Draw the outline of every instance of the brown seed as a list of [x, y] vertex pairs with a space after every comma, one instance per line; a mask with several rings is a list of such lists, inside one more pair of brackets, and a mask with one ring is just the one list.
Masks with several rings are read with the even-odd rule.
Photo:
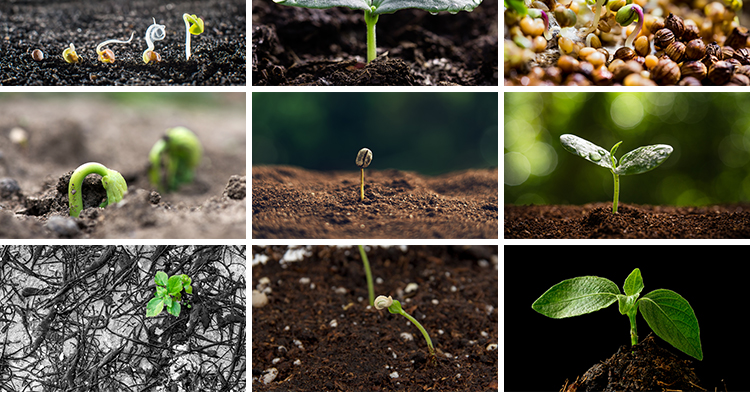
[[636, 54], [634, 50], [628, 47], [621, 47], [615, 52], [614, 57], [616, 59], [620, 59], [624, 61], [627, 61], [632, 59], [635, 58]]
[[730, 84], [738, 86], [746, 86], [750, 85], [750, 77], [747, 76], [743, 74], [739, 74], [735, 73], [730, 80], [729, 83]]
[[706, 46], [706, 54], [708, 55], [715, 56], [718, 60], [722, 60], [722, 56], [721, 47], [714, 41]]
[[44, 54], [40, 49], [37, 49], [33, 50], [31, 55], [32, 55], [33, 60], [38, 61], [42, 61], [44, 58]]
[[650, 52], [650, 43], [647, 36], [640, 36], [635, 40], [634, 44], [634, 48], [636, 53], [641, 56], [647, 56]]
[[675, 36], [673, 32], [667, 28], [663, 28], [656, 32], [654, 36], [654, 44], [657, 49], [664, 49], [670, 44], [675, 41]]
[[725, 61], [718, 61], [711, 65], [708, 70], [708, 77], [711, 82], [717, 85], [722, 85], [728, 82], [732, 77], [734, 73], [734, 65]]
[[696, 60], [701, 59], [705, 56], [706, 52], [706, 47], [702, 39], [695, 39], [690, 41], [689, 41], [686, 47], [685, 54], [687, 59]]
[[668, 45], [665, 50], [665, 54], [671, 58], [674, 61], [679, 63], [683, 59], [686, 49], [686, 45], [679, 41], [676, 41]]
[[694, 24], [694, 22], [690, 21], [692, 23], [685, 23], [685, 27], [682, 38], [683, 41], [688, 41], [699, 38], [700, 34], [700, 30], [697, 25]]
[[[148, 56], [149, 62], [160, 62], [161, 60], [161, 56], [157, 53], [153, 51], [147, 51], [146, 55]], [[546, 39], [544, 43], [545, 45], [546, 48]], [[540, 52], [542, 51], [538, 51], [536, 52]], [[538, 38], [542, 36], [537, 37]], [[533, 40], [536, 41], [536, 40], [537, 39]]]
[[693, 77], [700, 81], [706, 77], [707, 73], [707, 68], [702, 62], [693, 60], [694, 61], [687, 61], [683, 63], [680, 69], [683, 78], [689, 77]]
[[680, 79], [681, 75], [679, 65], [667, 57], [662, 57], [657, 64], [651, 71], [651, 79], [661, 85], [675, 85]]
[[741, 27], [735, 27], [729, 35], [725, 41], [725, 46], [729, 46], [737, 50], [744, 48], [746, 48], [748, 38], [750, 38], [750, 34], [747, 28]]
[[591, 77], [596, 85], [611, 85], [613, 78], [613, 73], [612, 73], [604, 67], [599, 67], [593, 71]]
[[686, 77], [681, 80], [680, 81], [678, 85], [683, 86], [702, 86], [701, 81], [693, 77]]
[[639, 73], [644, 70], [641, 65], [635, 61], [631, 61], [625, 62], [618, 66], [613, 70], [613, 79], [616, 81], [622, 81], [626, 77], [631, 74], [635, 74]]
[[683, 20], [679, 17], [671, 13], [667, 17], [664, 22], [664, 27], [672, 31], [674, 35], [677, 39], [680, 39], [684, 33], [685, 27]]
[[558, 60], [557, 66], [566, 74], [570, 74], [578, 71], [579, 67], [579, 61], [571, 56], [567, 55], [562, 55]]

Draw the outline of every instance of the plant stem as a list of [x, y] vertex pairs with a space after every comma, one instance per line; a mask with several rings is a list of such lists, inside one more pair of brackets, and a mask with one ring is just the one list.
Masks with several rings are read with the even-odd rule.
[[372, 276], [368, 258], [362, 245], [358, 245], [359, 249], [365, 270], [368, 288], [369, 296], [369, 302], [372, 307], [374, 304], [374, 288]]
[[613, 208], [612, 212], [616, 214], [617, 212], [619, 196], [619, 175], [613, 172], [614, 184]]
[[631, 345], [635, 346], [638, 342], [638, 337], [636, 323], [636, 315], [635, 313], [633, 314], [628, 314], [628, 316], [630, 320], [631, 328], [630, 332], [631, 336]]
[[78, 217], [83, 208], [82, 195], [82, 184], [86, 176], [93, 173], [98, 174], [103, 177], [109, 174], [109, 169], [99, 163], [93, 162], [89, 162], [78, 167], [71, 176], [69, 184], [69, 214], [74, 217]]
[[408, 319], [420, 330], [424, 337], [427, 343], [429, 350], [430, 356], [435, 356], [435, 351], [432, 343], [430, 338], [428, 334], [422, 325], [415, 319], [407, 313], [402, 309], [400, 309], [399, 313]]
[[379, 16], [377, 14], [373, 14], [372, 11], [365, 11], [364, 19], [366, 23], [367, 29], [367, 63], [369, 63], [377, 57], [376, 49], [376, 32], [375, 27]]
[[363, 201], [364, 199], [364, 168], [361, 168], [361, 199], [359, 200]]

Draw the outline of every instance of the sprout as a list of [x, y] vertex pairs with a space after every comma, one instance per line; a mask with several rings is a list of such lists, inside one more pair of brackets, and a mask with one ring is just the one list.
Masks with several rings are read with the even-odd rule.
[[154, 45], [154, 41], [159, 41], [164, 39], [166, 34], [165, 29], [165, 25], [161, 25], [156, 23], [153, 17], [154, 24], [150, 25], [146, 32], [145, 37], [148, 48], [144, 51], [142, 56], [144, 63], [149, 63], [150, 61], [157, 62], [161, 61], [161, 56], [154, 51], [155, 47]]
[[360, 167], [361, 171], [361, 191], [360, 200], [364, 200], [364, 168], [369, 166], [372, 160], [373, 156], [372, 151], [367, 148], [363, 148], [358, 152], [355, 163]]
[[584, 34], [584, 36], [588, 36], [588, 34], [593, 33], [598, 27], [598, 23], [600, 19], [601, 15], [602, 7], [604, 0], [596, 0], [594, 15], [595, 13], [593, 22], [591, 26]]
[[104, 63], [113, 63], [115, 59], [115, 56], [113, 51], [109, 49], [102, 50], [102, 47], [108, 44], [113, 43], [119, 43], [123, 44], [128, 43], [133, 40], [134, 32], [132, 32], [129, 40], [125, 41], [118, 40], [114, 39], [107, 40], [97, 45], [96, 50], [99, 60]]
[[630, 4], [619, 9], [616, 14], [616, 20], [620, 25], [625, 26], [629, 25], [637, 19], [638, 20], [638, 24], [631, 34], [627, 38], [625, 42], [625, 47], [633, 47], [633, 42], [642, 29], [644, 22], [644, 17], [642, 8], [636, 4]]
[[67, 63], [77, 63], [81, 60], [75, 50], [74, 44], [70, 43], [68, 48], [67, 48], [63, 51], [62, 55], [64, 59]]
[[435, 355], [435, 351], [428, 333], [420, 323], [410, 315], [403, 310], [399, 301], [393, 300], [391, 296], [386, 297], [382, 295], [376, 298], [374, 304], [377, 310], [381, 310], [387, 308], [390, 313], [395, 314], [401, 314], [412, 322], [422, 333], [428, 345], [430, 357], [434, 359]]
[[103, 208], [110, 204], [119, 202], [127, 192], [127, 185], [124, 179], [120, 173], [114, 170], [109, 169], [99, 163], [93, 162], [89, 162], [78, 167], [71, 176], [69, 184], [69, 210], [70, 216], [78, 217], [83, 208], [82, 195], [81, 190], [83, 181], [87, 175], [94, 173], [102, 176], [102, 183], [107, 195], [107, 199], [99, 206]]
[[194, 176], [194, 172], [201, 160], [202, 154], [202, 147], [196, 135], [185, 127], [177, 127], [168, 130], [164, 136], [153, 146], [149, 154], [150, 167], [149, 172], [149, 180], [161, 191], [169, 191], [176, 190], [179, 185], [192, 182]]
[[190, 15], [186, 13], [182, 15], [185, 22], [186, 30], [186, 60], [189, 60], [191, 53], [191, 46], [190, 42], [191, 38], [191, 34], [194, 35], [200, 35], [204, 30], [204, 21], [200, 18], [195, 15], [196, 14]]
[[372, 276], [368, 258], [365, 251], [363, 245], [358, 245], [359, 249], [365, 270], [366, 277], [368, 288], [369, 299], [369, 303], [371, 306], [374, 305], [374, 288]]

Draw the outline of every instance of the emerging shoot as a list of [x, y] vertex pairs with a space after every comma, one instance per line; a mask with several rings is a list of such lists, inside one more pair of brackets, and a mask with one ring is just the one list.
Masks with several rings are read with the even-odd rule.
[[167, 130], [165, 134], [152, 148], [149, 154], [150, 167], [149, 172], [149, 180], [159, 191], [176, 191], [180, 185], [192, 182], [195, 171], [201, 160], [203, 150], [200, 142], [193, 132], [184, 127], [178, 127]]
[[619, 9], [616, 14], [616, 21], [624, 27], [633, 23], [637, 18], [638, 24], [631, 34], [627, 38], [624, 46], [633, 48], [633, 42], [643, 28], [644, 20], [643, 10], [638, 4], [629, 4]]
[[372, 160], [373, 156], [372, 151], [367, 148], [362, 148], [358, 153], [355, 161], [356, 165], [360, 167], [361, 171], [361, 188], [360, 201], [364, 200], [364, 168], [368, 167]]
[[377, 310], [381, 310], [387, 308], [391, 314], [401, 314], [414, 324], [422, 333], [427, 343], [430, 357], [434, 362], [435, 355], [435, 351], [428, 333], [420, 323], [410, 315], [403, 310], [399, 301], [393, 300], [391, 296], [386, 297], [382, 295], [376, 298], [374, 304]]
[[97, 45], [96, 50], [99, 60], [104, 63], [113, 63], [115, 59], [115, 56], [113, 51], [109, 49], [101, 49], [106, 45], [114, 43], [126, 44], [132, 41], [135, 32], [132, 32], [129, 40], [125, 41], [118, 40], [114, 39], [107, 40]]
[[120, 173], [114, 170], [109, 169], [99, 163], [93, 162], [89, 162], [78, 167], [71, 176], [69, 183], [69, 214], [74, 217], [78, 217], [83, 208], [82, 193], [82, 185], [84, 180], [87, 175], [94, 173], [102, 176], [102, 183], [108, 197], [100, 205], [102, 208], [120, 201], [127, 192], [127, 185], [124, 179]]
[[[163, 309], [165, 305], [167, 308], [167, 312], [178, 318], [181, 311], [181, 302], [182, 296], [181, 291], [185, 290], [186, 294], [192, 294], [191, 278], [184, 274], [178, 275], [174, 275], [170, 277], [164, 272], [158, 271], [155, 276], [155, 283], [157, 288], [155, 293], [155, 297], [148, 302], [146, 310], [146, 317], [152, 317], [157, 316]], [[187, 307], [191, 307], [188, 303]]]
[[189, 60], [191, 53], [191, 35], [200, 35], [204, 30], [204, 21], [200, 18], [195, 15], [196, 14], [190, 15], [186, 13], [182, 15], [185, 23], [186, 29], [186, 60]]
[[145, 34], [145, 38], [148, 48], [144, 51], [142, 56], [144, 63], [155, 62], [161, 61], [161, 56], [154, 51], [155, 47], [154, 45], [154, 41], [159, 41], [164, 39], [166, 34], [165, 29], [165, 25], [161, 25], [156, 23], [153, 17], [154, 24], [150, 25]]
[[73, 63], [73, 64], [77, 63], [81, 60], [75, 50], [74, 44], [70, 43], [68, 48], [67, 48], [63, 51], [62, 55], [64, 59], [67, 63]]
[[359, 249], [365, 270], [369, 296], [369, 303], [372, 307], [374, 304], [374, 289], [372, 276], [368, 258], [365, 251], [363, 245], [358, 245]]

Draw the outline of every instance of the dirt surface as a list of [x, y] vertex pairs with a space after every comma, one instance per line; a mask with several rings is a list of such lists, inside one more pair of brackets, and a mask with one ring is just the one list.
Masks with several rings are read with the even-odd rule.
[[271, 0], [253, 0], [252, 61], [253, 85], [388, 85], [393, 86], [416, 85], [498, 85], [498, 5], [496, 0], [485, 0], [473, 12], [460, 12], [454, 16], [444, 11], [434, 16], [425, 11], [408, 9], [380, 16], [376, 28], [379, 58], [365, 66], [366, 44], [366, 28], [362, 12], [340, 7], [323, 10], [316, 10], [277, 5]]
[[467, 170], [436, 177], [426, 177], [414, 173], [395, 170], [365, 170], [365, 201], [360, 202], [360, 174], [352, 172], [316, 172], [288, 166], [253, 166], [252, 237], [257, 238], [462, 238], [496, 239], [498, 235], [498, 169]]
[[[76, 392], [163, 391], [167, 392], [202, 391], [242, 392], [246, 387], [246, 246], [43, 246], [5, 246], [0, 249], [0, 344], [0, 389], [11, 392], [32, 391], [50, 392], [65, 391]], [[146, 305], [156, 292], [154, 278], [157, 271], [165, 271], [168, 275], [185, 274], [192, 279], [192, 294], [182, 291], [182, 309], [177, 317], [164, 311], [154, 317], [146, 317]]]
[[[375, 295], [389, 295], [401, 302], [404, 309], [425, 327], [437, 351], [437, 366], [429, 366], [425, 337], [405, 317], [368, 307], [368, 290], [358, 248], [318, 247], [307, 249], [289, 249], [285, 246], [260, 248], [254, 246], [253, 289], [267, 294], [268, 305], [252, 308], [252, 369], [254, 391], [498, 391], [498, 287], [497, 246], [436, 246], [372, 247], [367, 253], [375, 282]], [[417, 283], [417, 290], [404, 295], [408, 283]], [[269, 380], [275, 369], [276, 378]]]
[[605, 361], [594, 365], [586, 373], [563, 390], [570, 392], [590, 392], [615, 391], [619, 392], [664, 391], [686, 391], [693, 392], [706, 390], [699, 386], [699, 380], [691, 366], [691, 361], [680, 359], [675, 355], [657, 345], [654, 339], [655, 335], [651, 334], [635, 346], [623, 346], [612, 356]]
[[[246, 238], [246, 186], [245, 175], [246, 151], [245, 94], [226, 94], [213, 98], [219, 102], [208, 109], [194, 106], [164, 105], [161, 101], [172, 96], [138, 96], [138, 98], [156, 100], [138, 104], [116, 102], [95, 94], [77, 94], [62, 96], [47, 96], [34, 94], [5, 98], [0, 108], [0, 238], [192, 238]], [[148, 152], [167, 129], [176, 126], [186, 126], [196, 134], [203, 144], [204, 156], [198, 168], [195, 182], [175, 192], [161, 194], [155, 191], [147, 180]], [[77, 220], [68, 216], [67, 184], [71, 173], [77, 166], [90, 161], [99, 162], [122, 173], [130, 187], [122, 202], [103, 208], [97, 207], [106, 195], [98, 175], [88, 175], [83, 189], [84, 209]], [[13, 143], [9, 137], [11, 130], [20, 127], [28, 134], [28, 141], [23, 144]]]
[[618, 214], [613, 214], [611, 203], [596, 203], [580, 206], [520, 206], [504, 205], [504, 237], [509, 239], [514, 238], [544, 238], [548, 239], [565, 238], [750, 238], [750, 205], [745, 204], [701, 207], [687, 207], [632, 205], [618, 205]]
[[[0, 58], [0, 85], [246, 85], [246, 2], [242, 0], [212, 0], [198, 1], [136, 0], [132, 1], [102, 0], [93, 1], [83, 0], [11, 0], [0, 2], [0, 49], [4, 55]], [[161, 55], [162, 62], [145, 64], [141, 55], [146, 49], [145, 32], [153, 22], [153, 17], [158, 24], [166, 25], [166, 39], [155, 42], [155, 51]], [[185, 61], [185, 26], [182, 17], [184, 13], [195, 14], [204, 20], [205, 28], [203, 34], [191, 37], [191, 58]], [[98, 44], [108, 39], [127, 40], [135, 32], [133, 39], [129, 44], [111, 44], [106, 47], [115, 52], [115, 63], [107, 64], [98, 61], [95, 49]], [[77, 53], [82, 59], [78, 64], [68, 64], [61, 56], [70, 43], [74, 44]], [[44, 53], [44, 60], [35, 61], [31, 55], [36, 48]]]

